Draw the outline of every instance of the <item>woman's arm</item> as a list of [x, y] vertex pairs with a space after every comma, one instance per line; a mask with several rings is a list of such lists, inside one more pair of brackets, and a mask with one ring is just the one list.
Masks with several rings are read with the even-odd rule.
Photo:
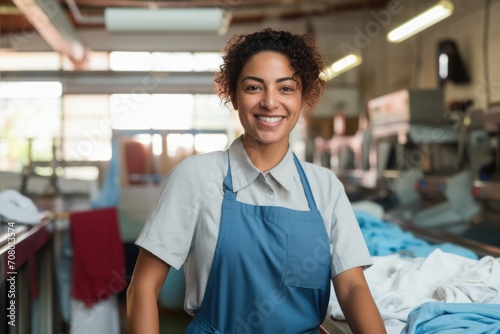
[[341, 273], [333, 278], [333, 283], [339, 304], [343, 312], [349, 326], [353, 333], [358, 334], [367, 333], [371, 334], [386, 333], [384, 324], [378, 309], [373, 299], [361, 267], [356, 267]]
[[168, 274], [170, 266], [151, 253], [141, 248], [139, 253], [130, 284], [127, 290], [127, 332], [130, 334], [141, 334], [145, 333], [158, 334], [159, 332], [158, 306], [157, 302], [159, 293]]

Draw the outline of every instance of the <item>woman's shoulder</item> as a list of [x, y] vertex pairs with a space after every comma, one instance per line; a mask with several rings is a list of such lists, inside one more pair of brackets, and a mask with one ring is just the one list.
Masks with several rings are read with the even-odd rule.
[[318, 178], [325, 181], [334, 182], [340, 182], [335, 173], [330, 169], [319, 165], [304, 161], [300, 160], [300, 162], [304, 170], [304, 171], [308, 177]]
[[195, 163], [201, 163], [218, 164], [222, 163], [227, 162], [227, 151], [217, 150], [219, 151], [214, 151], [203, 153], [193, 155], [188, 158], [197, 162]]
[[195, 172], [202, 177], [204, 175], [209, 174], [218, 173], [226, 168], [227, 170], [227, 151], [213, 151], [211, 152], [203, 153], [192, 155], [187, 157], [181, 161], [172, 169], [172, 173], [177, 174], [191, 174]]
[[318, 196], [327, 202], [332, 199], [337, 198], [345, 190], [343, 185], [336, 175], [331, 169], [311, 163], [303, 161], [301, 163], [309, 183], [314, 194], [318, 195]]

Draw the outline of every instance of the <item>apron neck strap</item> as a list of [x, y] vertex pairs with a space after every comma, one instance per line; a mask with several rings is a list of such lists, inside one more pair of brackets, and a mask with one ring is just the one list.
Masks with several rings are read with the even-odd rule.
[[317, 210], [316, 204], [307, 178], [301, 164], [299, 160], [293, 152], [293, 156], [295, 164], [301, 180], [308, 203], [310, 209], [313, 210]]

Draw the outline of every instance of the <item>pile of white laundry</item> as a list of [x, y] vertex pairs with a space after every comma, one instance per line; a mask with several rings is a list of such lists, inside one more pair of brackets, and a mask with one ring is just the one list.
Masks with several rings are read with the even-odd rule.
[[[429, 302], [494, 304], [500, 304], [500, 259], [487, 256], [477, 260], [436, 249], [426, 257], [410, 258], [397, 254], [373, 257], [374, 265], [365, 271], [365, 275], [376, 303], [384, 320], [388, 333], [401, 333], [406, 324], [410, 311], [422, 304]], [[329, 313], [335, 320], [346, 320], [333, 293], [330, 298]]]

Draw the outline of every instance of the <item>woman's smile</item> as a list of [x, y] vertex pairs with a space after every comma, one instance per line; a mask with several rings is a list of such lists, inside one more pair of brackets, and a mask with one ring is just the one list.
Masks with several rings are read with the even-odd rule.
[[265, 123], [275, 124], [284, 119], [284, 117], [279, 117], [261, 116], [256, 116], [257, 119]]

